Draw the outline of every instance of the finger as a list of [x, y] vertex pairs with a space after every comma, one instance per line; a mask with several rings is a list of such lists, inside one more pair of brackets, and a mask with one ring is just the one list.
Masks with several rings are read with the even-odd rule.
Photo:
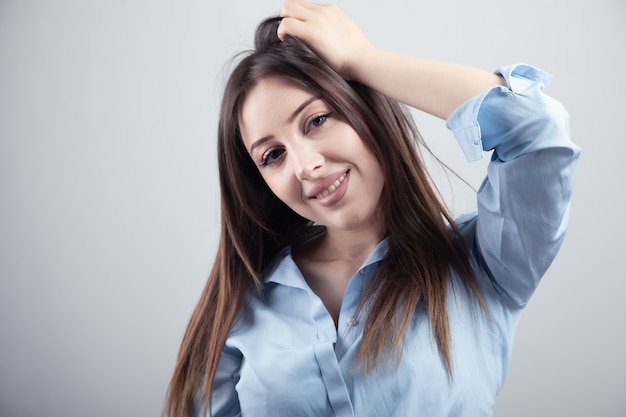
[[281, 10], [280, 17], [288, 17], [295, 18], [301, 20], [307, 20], [311, 13], [311, 9], [305, 4], [300, 0], [287, 0], [283, 5]]
[[279, 39], [284, 40], [287, 36], [291, 36], [299, 38], [303, 40], [302, 36], [305, 32], [305, 22], [302, 21], [295, 18], [284, 17], [278, 27], [277, 32]]

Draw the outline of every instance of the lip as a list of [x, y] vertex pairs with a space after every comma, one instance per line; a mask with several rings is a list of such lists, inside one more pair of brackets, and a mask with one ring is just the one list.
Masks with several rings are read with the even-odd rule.
[[[349, 179], [350, 169], [334, 173], [326, 177], [312, 187], [306, 195], [307, 199], [314, 200], [318, 204], [324, 207], [332, 206], [344, 197], [346, 191]], [[344, 175], [345, 177], [338, 187], [331, 193], [325, 197], [321, 198], [317, 198], [317, 196], [326, 190], [338, 180], [342, 178]]]

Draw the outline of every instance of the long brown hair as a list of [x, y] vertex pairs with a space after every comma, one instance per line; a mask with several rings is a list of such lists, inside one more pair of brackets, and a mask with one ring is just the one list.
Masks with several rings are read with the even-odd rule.
[[470, 265], [466, 246], [450, 215], [434, 190], [423, 163], [416, 149], [423, 144], [410, 115], [399, 103], [361, 84], [344, 80], [302, 42], [292, 37], [280, 41], [276, 34], [280, 18], [268, 18], [257, 27], [255, 49], [243, 57], [231, 73], [224, 92], [218, 129], [218, 153], [221, 194], [221, 237], [214, 265], [185, 333], [168, 393], [164, 415], [181, 417], [189, 415], [200, 390], [205, 404], [210, 406], [212, 386], [221, 353], [231, 327], [239, 311], [245, 307], [247, 294], [264, 289], [259, 275], [281, 248], [294, 243], [312, 230], [308, 220], [295, 213], [271, 192], [243, 145], [239, 127], [239, 114], [247, 93], [262, 79], [269, 76], [283, 77], [316, 93], [349, 122], [378, 158], [385, 178], [381, 207], [388, 238], [388, 251], [358, 310], [363, 310], [366, 302], [368, 315], [358, 359], [366, 370], [378, 366], [389, 351], [392, 357], [398, 357], [409, 324], [419, 304], [424, 303], [444, 366], [452, 373], [450, 333], [446, 302], [451, 269], [457, 272], [466, 291], [473, 294], [483, 303]]

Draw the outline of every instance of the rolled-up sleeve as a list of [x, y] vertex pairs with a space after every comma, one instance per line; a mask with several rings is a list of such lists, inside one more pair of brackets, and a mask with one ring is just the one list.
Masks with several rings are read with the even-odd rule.
[[569, 115], [561, 104], [543, 92], [552, 77], [531, 66], [519, 64], [498, 69], [508, 85], [495, 87], [468, 101], [451, 115], [447, 122], [469, 161], [479, 159], [485, 150], [493, 150], [486, 177], [479, 190], [475, 245], [476, 252], [494, 280], [512, 305], [521, 307], [525, 305], [562, 244], [569, 216], [569, 205], [572, 188], [572, 173], [581, 150], [570, 140]]

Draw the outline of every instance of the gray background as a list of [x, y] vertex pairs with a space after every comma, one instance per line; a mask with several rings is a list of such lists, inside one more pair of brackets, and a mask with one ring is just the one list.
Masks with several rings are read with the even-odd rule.
[[[158, 416], [180, 339], [213, 260], [219, 220], [214, 137], [224, 64], [234, 52], [249, 47], [256, 22], [280, 9], [280, 0], [227, 2], [155, 0], [86, 1], [0, 0], [0, 417]], [[570, 232], [562, 250], [521, 319], [509, 376], [496, 405], [495, 416], [626, 416], [626, 314], [624, 197], [625, 105], [626, 6], [623, 0], [529, 0], [522, 2], [445, 0], [372, 2], [344, 0], [339, 3], [378, 46], [415, 55], [455, 61], [490, 69], [516, 62], [530, 62], [556, 75], [549, 92], [564, 103], [572, 115], [573, 139], [585, 149], [577, 171]], [[416, 112], [420, 128], [438, 154], [474, 185], [480, 183], [486, 160], [467, 165], [442, 122]], [[471, 208], [471, 192], [453, 181], [452, 188], [460, 190], [452, 204], [457, 212]]]

